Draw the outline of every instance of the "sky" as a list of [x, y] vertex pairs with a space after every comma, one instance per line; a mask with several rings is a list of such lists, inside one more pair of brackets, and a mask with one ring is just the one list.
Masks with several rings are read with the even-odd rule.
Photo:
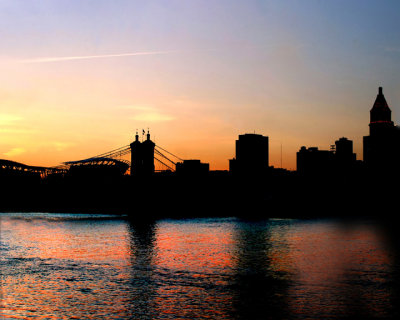
[[362, 137], [369, 134], [369, 113], [381, 85], [392, 112], [392, 119], [397, 125], [400, 121], [400, 1], [306, 0], [255, 1], [251, 0], [142, 0], [0, 0], [0, 159], [7, 159], [31, 165], [53, 166], [65, 161], [84, 159], [128, 144], [133, 140], [136, 130], [149, 129], [155, 143], [184, 159], [199, 159], [209, 163], [212, 170], [228, 169], [228, 159], [235, 157], [235, 141], [240, 133], [257, 133], [270, 138], [270, 165], [296, 170], [296, 152], [303, 146], [327, 149], [341, 136], [353, 140], [357, 159], [362, 159]]

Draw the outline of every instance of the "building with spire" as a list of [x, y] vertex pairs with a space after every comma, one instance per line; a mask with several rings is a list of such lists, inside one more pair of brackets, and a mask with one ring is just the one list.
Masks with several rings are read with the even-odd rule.
[[379, 87], [379, 91], [370, 113], [370, 122], [369, 127], [370, 131], [370, 135], [363, 138], [363, 154], [364, 162], [368, 170], [380, 173], [379, 172], [399, 171], [400, 163], [400, 131], [399, 127], [395, 126], [391, 118], [391, 111], [383, 93], [382, 87]]

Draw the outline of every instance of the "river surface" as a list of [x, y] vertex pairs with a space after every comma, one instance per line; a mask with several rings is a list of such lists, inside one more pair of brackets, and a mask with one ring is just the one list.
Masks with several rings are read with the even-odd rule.
[[286, 319], [396, 318], [400, 303], [399, 253], [393, 242], [394, 236], [374, 221], [304, 220], [271, 219], [260, 221], [247, 221], [235, 218], [213, 218], [178, 220], [162, 220], [138, 223], [120, 216], [77, 214], [21, 213], [0, 213], [1, 255], [0, 260], [1, 282], [0, 318], [7, 319]]

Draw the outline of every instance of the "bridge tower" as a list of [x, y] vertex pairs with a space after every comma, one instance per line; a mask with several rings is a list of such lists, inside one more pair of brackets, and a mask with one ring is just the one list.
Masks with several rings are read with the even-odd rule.
[[138, 132], [136, 132], [135, 139], [135, 141], [130, 144], [131, 154], [131, 167], [130, 174], [133, 175], [139, 175], [142, 170], [142, 157], [141, 142], [139, 141], [139, 137]]
[[154, 142], [150, 140], [150, 134], [148, 130], [147, 138], [144, 142], [140, 142], [138, 133], [136, 132], [135, 141], [130, 144], [131, 154], [131, 175], [138, 176], [149, 176], [153, 174], [155, 170], [154, 160], [154, 156], [155, 144]]
[[142, 144], [142, 165], [143, 175], [144, 175], [148, 176], [153, 174], [155, 170], [154, 159], [154, 154], [155, 144], [154, 142], [150, 140], [150, 134], [148, 130], [147, 134], [147, 138]]

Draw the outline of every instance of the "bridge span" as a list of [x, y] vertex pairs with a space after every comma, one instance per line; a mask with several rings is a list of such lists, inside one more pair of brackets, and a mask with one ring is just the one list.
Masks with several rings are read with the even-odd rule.
[[[10, 160], [0, 159], [0, 175], [11, 174], [39, 175], [45, 177], [51, 174], [65, 174], [69, 173], [78, 174], [86, 173], [113, 174], [123, 175], [128, 173], [132, 175], [142, 175], [145, 167], [147, 173], [162, 172], [167, 171], [175, 173], [177, 161], [184, 160], [151, 141], [149, 132], [147, 134], [147, 140], [140, 142], [138, 134], [136, 134], [136, 139], [133, 143], [87, 158], [81, 160], [67, 161], [57, 166], [52, 167], [32, 166]], [[130, 155], [130, 160], [125, 159]]]
[[65, 174], [67, 169], [61, 166], [53, 167], [31, 166], [17, 162], [9, 160], [4, 159], [0, 159], [0, 173], [3, 175], [14, 173], [38, 175], [42, 177], [46, 176], [50, 174], [58, 173]]

